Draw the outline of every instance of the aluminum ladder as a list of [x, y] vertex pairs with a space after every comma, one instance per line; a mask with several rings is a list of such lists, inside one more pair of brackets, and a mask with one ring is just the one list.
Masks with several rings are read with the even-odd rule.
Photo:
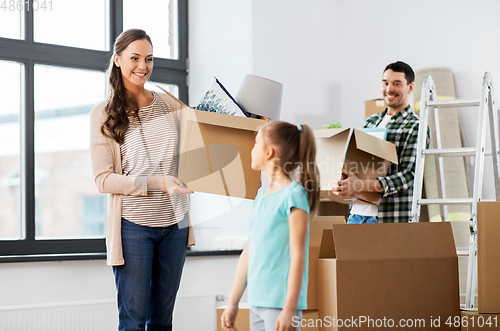
[[[471, 204], [471, 217], [469, 222], [470, 236], [468, 253], [459, 255], [468, 255], [467, 285], [466, 289], [465, 308], [473, 308], [476, 290], [475, 286], [477, 274], [477, 203], [482, 200], [482, 188], [484, 169], [484, 155], [492, 155], [493, 163], [496, 201], [500, 201], [500, 191], [499, 166], [500, 162], [498, 110], [494, 110], [494, 94], [491, 76], [487, 71], [483, 76], [481, 98], [477, 100], [455, 100], [437, 101], [434, 83], [431, 76], [427, 76], [422, 85], [421, 104], [414, 184], [411, 218], [409, 222], [419, 222], [421, 205], [439, 204], [444, 221], [448, 221], [447, 205], [458, 204]], [[442, 148], [438, 113], [437, 109], [456, 108], [459, 107], [476, 107], [478, 116], [476, 147], [450, 148]], [[451, 199], [446, 197], [443, 161], [442, 157], [464, 157], [469, 156], [475, 157], [474, 181], [473, 186], [472, 198]], [[432, 199], [422, 199], [422, 190], [425, 159], [425, 155], [435, 155], [438, 190], [438, 195], [442, 198]], [[426, 149], [427, 130], [423, 129], [428, 127], [429, 112], [433, 113], [436, 131], [431, 135], [436, 145], [436, 149]], [[485, 153], [487, 125], [489, 121], [492, 153]]]

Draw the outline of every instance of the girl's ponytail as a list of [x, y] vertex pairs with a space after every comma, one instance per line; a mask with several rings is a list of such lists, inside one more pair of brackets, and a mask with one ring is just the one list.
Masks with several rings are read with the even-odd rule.
[[297, 126], [300, 132], [299, 158], [302, 168], [300, 172], [299, 179], [305, 189], [308, 193], [310, 209], [310, 213], [314, 214], [319, 205], [320, 190], [319, 185], [319, 170], [316, 163], [316, 147], [314, 135], [312, 129], [307, 125], [303, 124]]
[[276, 165], [276, 169], [280, 169], [290, 179], [295, 179], [298, 171], [299, 171], [298, 179], [308, 194], [310, 210], [311, 216], [315, 212], [319, 204], [319, 172], [316, 163], [316, 146], [313, 132], [309, 126], [304, 124], [298, 126], [282, 121], [272, 121], [264, 126], [262, 130], [266, 144], [273, 147], [277, 151]]

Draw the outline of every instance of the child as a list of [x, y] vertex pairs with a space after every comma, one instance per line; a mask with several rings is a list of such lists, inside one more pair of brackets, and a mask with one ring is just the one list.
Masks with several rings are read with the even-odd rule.
[[[252, 166], [254, 170], [264, 171], [270, 180], [269, 188], [259, 193], [254, 202], [248, 242], [239, 259], [234, 283], [228, 304], [221, 318], [222, 329], [232, 331], [237, 330], [234, 323], [238, 312], [238, 303], [246, 287], [248, 287], [248, 302], [251, 306], [250, 313], [250, 331], [281, 331], [298, 330], [302, 310], [307, 308], [307, 277], [309, 232], [308, 217], [316, 208], [319, 200], [319, 174], [315, 161], [316, 148], [314, 136], [309, 126], [305, 125], [296, 126], [285, 122], [275, 121], [267, 124], [258, 132], [252, 152]], [[298, 176], [298, 181], [291, 180]]]

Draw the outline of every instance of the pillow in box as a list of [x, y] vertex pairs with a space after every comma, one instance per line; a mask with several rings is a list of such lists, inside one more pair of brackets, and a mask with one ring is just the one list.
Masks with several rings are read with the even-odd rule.
[[238, 116], [245, 117], [249, 117], [248, 113], [243, 110], [216, 77], [214, 77], [211, 82], [204, 97], [200, 101], [196, 109], [199, 110], [213, 112]]

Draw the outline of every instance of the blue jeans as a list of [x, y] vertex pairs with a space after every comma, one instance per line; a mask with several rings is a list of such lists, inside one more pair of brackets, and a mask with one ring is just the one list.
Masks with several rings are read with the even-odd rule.
[[117, 300], [119, 315], [119, 322], [118, 331], [144, 331], [146, 326], [148, 331], [167, 330], [172, 330], [172, 316], [176, 296], [179, 286], [187, 249], [188, 228], [186, 215], [181, 222], [167, 227], [148, 227], [139, 225], [122, 218], [122, 242], [125, 264], [121, 266], [113, 266], [117, 291]]
[[[250, 309], [250, 331], [275, 331], [275, 327], [276, 321], [282, 309], [278, 308], [270, 308], [251, 306]], [[296, 326], [295, 331], [300, 331], [300, 322], [302, 319], [302, 310], [297, 310], [296, 317], [292, 321], [292, 326]]]
[[352, 215], [350, 215], [348, 219], [347, 224], [353, 224], [372, 223], [378, 223], [378, 217], [376, 216], [365, 216], [354, 214]]

